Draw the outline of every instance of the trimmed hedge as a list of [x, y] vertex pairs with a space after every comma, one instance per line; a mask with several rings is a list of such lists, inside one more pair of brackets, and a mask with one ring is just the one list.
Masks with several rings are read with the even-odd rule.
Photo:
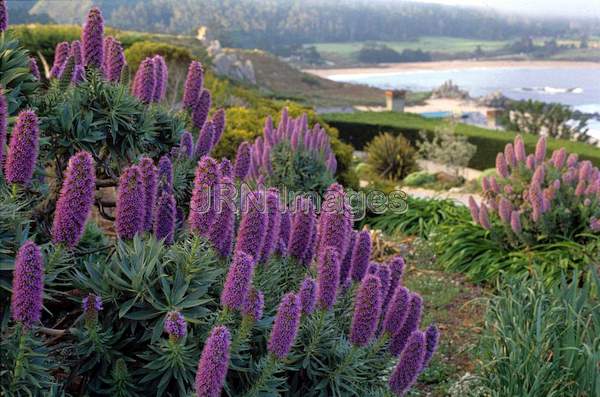
[[[386, 132], [402, 135], [414, 145], [420, 138], [419, 131], [425, 131], [431, 136], [436, 128], [445, 121], [438, 119], [426, 119], [416, 114], [388, 112], [358, 112], [356, 113], [335, 113], [323, 114], [322, 117], [329, 125], [338, 129], [340, 138], [354, 146], [357, 150], [361, 150], [376, 136], [381, 133]], [[517, 133], [509, 131], [499, 131], [458, 123], [456, 129], [457, 133], [467, 136], [469, 142], [477, 146], [477, 151], [468, 166], [480, 170], [495, 167], [495, 160], [497, 153], [503, 151], [506, 143], [513, 141]], [[569, 152], [578, 154], [580, 158], [590, 160], [595, 166], [600, 166], [600, 149], [588, 144], [564, 140], [548, 139], [548, 150], [553, 150], [564, 146]], [[538, 136], [529, 134], [522, 134], [528, 152], [534, 151]]]

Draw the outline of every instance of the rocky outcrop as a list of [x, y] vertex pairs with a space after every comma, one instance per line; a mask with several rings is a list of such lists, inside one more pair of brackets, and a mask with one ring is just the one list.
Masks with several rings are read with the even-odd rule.
[[431, 97], [433, 99], [463, 99], [465, 100], [470, 98], [468, 92], [459, 88], [459, 86], [453, 83], [452, 80], [448, 80], [439, 87], [433, 90]]
[[235, 53], [223, 48], [218, 40], [208, 40], [205, 31], [199, 30], [197, 38], [202, 41], [203, 41], [207, 48], [207, 51], [213, 62], [213, 70], [218, 75], [227, 77], [238, 81], [247, 82], [252, 84], [256, 84], [256, 78], [254, 68], [252, 62], [249, 60], [241, 60]]

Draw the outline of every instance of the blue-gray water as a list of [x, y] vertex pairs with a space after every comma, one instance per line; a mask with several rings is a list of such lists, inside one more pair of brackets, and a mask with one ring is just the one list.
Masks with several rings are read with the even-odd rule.
[[[479, 96], [498, 91], [513, 99], [532, 99], [547, 102], [557, 102], [570, 105], [579, 110], [592, 113], [600, 112], [600, 63], [597, 68], [583, 67], [529, 67], [525, 66], [511, 67], [493, 67], [438, 70], [410, 70], [399, 72], [364, 74], [342, 74], [330, 76], [331, 80], [369, 85], [385, 89], [396, 89], [401, 88], [416, 91], [427, 91], [439, 86], [447, 80], [451, 80], [461, 88], [466, 90], [473, 96]], [[590, 131], [595, 137], [600, 138], [600, 122], [590, 122]]]

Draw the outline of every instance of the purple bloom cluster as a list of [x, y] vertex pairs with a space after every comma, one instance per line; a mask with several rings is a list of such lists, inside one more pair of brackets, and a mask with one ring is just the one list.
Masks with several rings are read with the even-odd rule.
[[221, 305], [226, 308], [233, 310], [241, 310], [246, 302], [247, 296], [250, 289], [255, 262], [251, 256], [243, 252], [237, 252], [230, 266], [221, 296]]
[[212, 123], [213, 122], [209, 121], [204, 123], [200, 130], [196, 143], [194, 151], [194, 157], [197, 158], [201, 158], [201, 157], [209, 154], [212, 148], [212, 145], [214, 133], [214, 128]]
[[402, 282], [402, 278], [404, 273], [405, 262], [403, 256], [397, 255], [388, 262], [388, 266], [390, 270], [390, 283], [389, 290], [387, 296], [386, 302], [392, 297], [395, 291], [397, 286]]
[[371, 238], [369, 233], [366, 229], [358, 233], [353, 250], [351, 266], [351, 276], [354, 281], [360, 282], [366, 273], [368, 267], [371, 251]]
[[240, 180], [244, 180], [249, 172], [251, 159], [251, 145], [247, 142], [242, 142], [237, 150], [235, 163], [234, 168], [234, 176]]
[[153, 102], [154, 98], [155, 79], [154, 64], [152, 58], [146, 58], [141, 63], [135, 75], [131, 93], [138, 98], [142, 102], [146, 104]]
[[179, 151], [179, 155], [187, 159], [191, 159], [193, 155], [194, 150], [193, 137], [191, 133], [187, 131], [184, 131], [180, 138]]
[[123, 69], [126, 63], [125, 59], [124, 52], [122, 45], [117, 39], [113, 39], [107, 47], [105, 51], [104, 58], [103, 66], [105, 78], [109, 81], [114, 82], [120, 81]]
[[184, 90], [184, 94], [183, 101], [184, 107], [192, 112], [195, 107], [203, 87], [204, 72], [201, 64], [196, 61], [192, 61], [189, 66], [186, 80]]
[[176, 209], [176, 202], [173, 194], [167, 191], [163, 191], [158, 198], [156, 205], [154, 223], [153, 229], [155, 237], [159, 240], [164, 240], [165, 244], [169, 245], [173, 244], [174, 241]]
[[340, 256], [345, 255], [352, 226], [351, 221], [352, 217], [346, 196], [341, 185], [334, 183], [328, 189], [325, 195], [319, 219], [319, 224], [318, 228], [319, 234], [318, 249], [321, 251], [328, 247], [334, 247]]
[[212, 157], [204, 156], [198, 163], [195, 174], [194, 187], [191, 199], [189, 216], [188, 220], [191, 232], [197, 235], [207, 235], [214, 220], [215, 214], [215, 205], [220, 176], [219, 175], [218, 164]]
[[144, 218], [143, 229], [150, 232], [153, 228], [154, 214], [154, 206], [156, 201], [157, 191], [157, 170], [152, 159], [144, 156], [140, 161], [139, 165], [144, 189]]
[[159, 55], [155, 55], [152, 59], [153, 64], [154, 68], [154, 81], [155, 81], [153, 93], [153, 102], [158, 102], [162, 101], [165, 97], [167, 88], [168, 72], [168, 68], [165, 61], [163, 57]]
[[8, 13], [6, 4], [5, 0], [0, 0], [0, 32], [4, 32], [7, 30], [8, 26]]
[[115, 228], [120, 239], [128, 240], [132, 239], [136, 234], [144, 230], [144, 218], [145, 212], [144, 199], [145, 201], [144, 187], [140, 170], [138, 166], [132, 166], [125, 169], [120, 176], [117, 195]]
[[50, 71], [50, 78], [57, 78], [61, 76], [69, 56], [70, 48], [70, 44], [67, 42], [61, 42], [56, 45], [53, 65]]
[[287, 256], [288, 252], [288, 244], [290, 239], [291, 227], [291, 216], [289, 210], [285, 209], [280, 215], [280, 229], [279, 236], [277, 236], [276, 249], [277, 253], [283, 256]]
[[217, 212], [216, 216], [212, 225], [208, 236], [213, 246], [222, 257], [228, 257], [231, 253], [233, 239], [235, 231], [235, 207], [229, 198], [231, 197], [230, 190], [233, 185], [231, 179], [228, 177], [222, 177], [219, 186], [219, 191], [221, 207]]
[[374, 336], [377, 328], [378, 320], [380, 316], [382, 301], [382, 293], [380, 280], [377, 276], [371, 275], [367, 275], [362, 281], [355, 299], [354, 311], [349, 339], [354, 345], [363, 347], [370, 343]]
[[29, 66], [31, 74], [32, 74], [37, 81], [41, 80], [41, 76], [39, 68], [36, 60], [34, 57], [30, 57], [29, 60]]
[[251, 288], [249, 292], [246, 300], [242, 309], [242, 314], [247, 317], [251, 317], [254, 321], [258, 321], [262, 319], [264, 307], [264, 296], [262, 291]]
[[8, 106], [6, 98], [3, 90], [0, 86], [0, 174], [2, 171], [2, 167], [4, 156], [4, 148], [6, 140], [7, 131], [8, 125]]
[[101, 69], [103, 60], [104, 34], [104, 22], [102, 14], [99, 8], [93, 7], [89, 12], [83, 28], [81, 40], [83, 51], [83, 56], [84, 66]]
[[324, 252], [320, 255], [317, 269], [318, 273], [317, 280], [317, 303], [320, 309], [327, 310], [331, 310], [335, 304], [339, 282], [339, 273], [340, 265], [338, 252], [333, 247], [326, 247]]
[[79, 84], [85, 80], [85, 70], [83, 66], [81, 65], [74, 65], [73, 73], [71, 79], [71, 83], [75, 85]]
[[408, 290], [400, 284], [396, 288], [392, 298], [386, 311], [383, 323], [383, 331], [390, 336], [392, 336], [401, 329], [401, 327], [405, 320], [408, 313], [408, 305], [410, 301], [410, 295]]
[[43, 296], [44, 270], [44, 262], [39, 248], [32, 241], [26, 241], [20, 248], [17, 254], [15, 261], [12, 286], [12, 294], [11, 307], [13, 320], [21, 324], [26, 328], [30, 328], [41, 319]]
[[[201, 130], [207, 120], [212, 101], [210, 91], [203, 88], [194, 105], [192, 112], [192, 121], [195, 127]], [[210, 146], [212, 143], [212, 134], [209, 142]]]
[[301, 263], [308, 267], [311, 261], [306, 261], [305, 251], [307, 251], [313, 235], [314, 225], [316, 221], [313, 204], [309, 199], [300, 196], [295, 203], [295, 208], [292, 221], [288, 247], [288, 255], [295, 258]]
[[85, 312], [92, 312], [96, 313], [102, 310], [103, 306], [101, 297], [96, 295], [92, 293], [91, 293], [82, 299], [82, 310]]
[[82, 53], [81, 44], [80, 40], [74, 40], [70, 45], [70, 50], [69, 55], [73, 57], [75, 65], [83, 65], [83, 58]]
[[299, 297], [293, 293], [288, 293], [283, 296], [276, 315], [268, 344], [268, 351], [279, 359], [283, 359], [288, 355], [293, 345], [300, 324], [301, 310], [301, 305]]
[[417, 293], [411, 293], [406, 316], [401, 326], [392, 336], [389, 348], [391, 353], [396, 356], [400, 355], [404, 348], [412, 332], [418, 329], [421, 319], [422, 303], [422, 299]]
[[38, 119], [34, 111], [30, 110], [25, 110], [20, 112], [10, 138], [9, 147], [5, 164], [5, 177], [7, 182], [10, 183], [26, 185], [31, 181], [34, 171], [38, 155], [39, 133]]
[[211, 119], [212, 124], [214, 129], [214, 134], [212, 143], [212, 147], [215, 147], [219, 142], [225, 129], [226, 121], [225, 111], [222, 108], [217, 110]]
[[426, 347], [423, 364], [424, 367], [427, 366], [437, 348], [439, 336], [439, 332], [437, 326], [431, 324], [427, 329], [425, 333]]
[[158, 168], [158, 190], [159, 196], [164, 190], [172, 194], [173, 188], [173, 168], [171, 160], [168, 156], [163, 156], [159, 159]]
[[407, 347], [401, 354], [398, 364], [393, 371], [390, 377], [389, 382], [390, 390], [399, 396], [403, 396], [412, 386], [416, 382], [418, 375], [422, 372], [425, 354], [426, 346], [425, 336], [422, 332], [417, 330], [411, 333], [406, 343]]
[[219, 167], [220, 175], [223, 177], [233, 178], [233, 167], [229, 159], [225, 158], [222, 158], [221, 162], [219, 163]]
[[198, 365], [195, 382], [195, 390], [198, 396], [207, 397], [220, 397], [221, 393], [228, 369], [231, 338], [229, 330], [224, 326], [214, 327], [206, 341]]
[[263, 192], [254, 191], [247, 194], [240, 224], [238, 231], [235, 249], [236, 254], [240, 252], [244, 252], [250, 255], [254, 258], [258, 258], [259, 253], [261, 248], [268, 220], [263, 208], [264, 206], [262, 202]]
[[317, 285], [314, 279], [308, 277], [303, 280], [298, 293], [300, 300], [303, 314], [310, 315], [314, 311], [316, 303], [316, 295]]
[[267, 224], [263, 241], [259, 256], [258, 263], [266, 263], [269, 259], [275, 247], [276, 240], [279, 235], [281, 218], [280, 213], [280, 208], [279, 193], [277, 189], [272, 188], [267, 191], [266, 196]]
[[70, 158], [65, 177], [56, 206], [52, 229], [52, 240], [54, 244], [62, 244], [69, 248], [75, 247], [83, 234], [86, 222], [91, 210], [94, 199], [95, 189], [95, 172], [94, 161], [92, 157], [88, 152], [83, 151], [76, 154]]
[[167, 313], [164, 322], [164, 330], [169, 336], [171, 338], [176, 341], [186, 336], [187, 330], [187, 325], [184, 316], [180, 312], [176, 311], [172, 311]]

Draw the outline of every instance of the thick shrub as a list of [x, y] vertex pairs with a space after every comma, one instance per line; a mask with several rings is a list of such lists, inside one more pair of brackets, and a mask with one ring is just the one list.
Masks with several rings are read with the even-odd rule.
[[38, 82], [31, 73], [30, 68], [29, 52], [22, 48], [18, 40], [12, 38], [10, 34], [5, 33], [0, 36], [0, 85], [7, 100], [9, 113], [11, 115], [16, 114], [17, 110], [27, 105], [35, 94], [38, 87]]
[[366, 162], [374, 173], [381, 178], [399, 181], [417, 169], [415, 154], [415, 150], [405, 138], [401, 136], [394, 136], [388, 133], [384, 133], [376, 137], [366, 146], [367, 158]]
[[414, 187], [422, 186], [436, 181], [436, 178], [434, 174], [429, 173], [425, 171], [418, 171], [410, 174], [405, 177], [403, 181], [403, 185]]
[[127, 63], [132, 71], [136, 71], [143, 59], [153, 56], [157, 54], [163, 56], [168, 64], [178, 64], [187, 66], [192, 61], [192, 56], [189, 50], [185, 48], [165, 43], [161, 43], [153, 41], [141, 41], [135, 43], [125, 50], [125, 55]]

